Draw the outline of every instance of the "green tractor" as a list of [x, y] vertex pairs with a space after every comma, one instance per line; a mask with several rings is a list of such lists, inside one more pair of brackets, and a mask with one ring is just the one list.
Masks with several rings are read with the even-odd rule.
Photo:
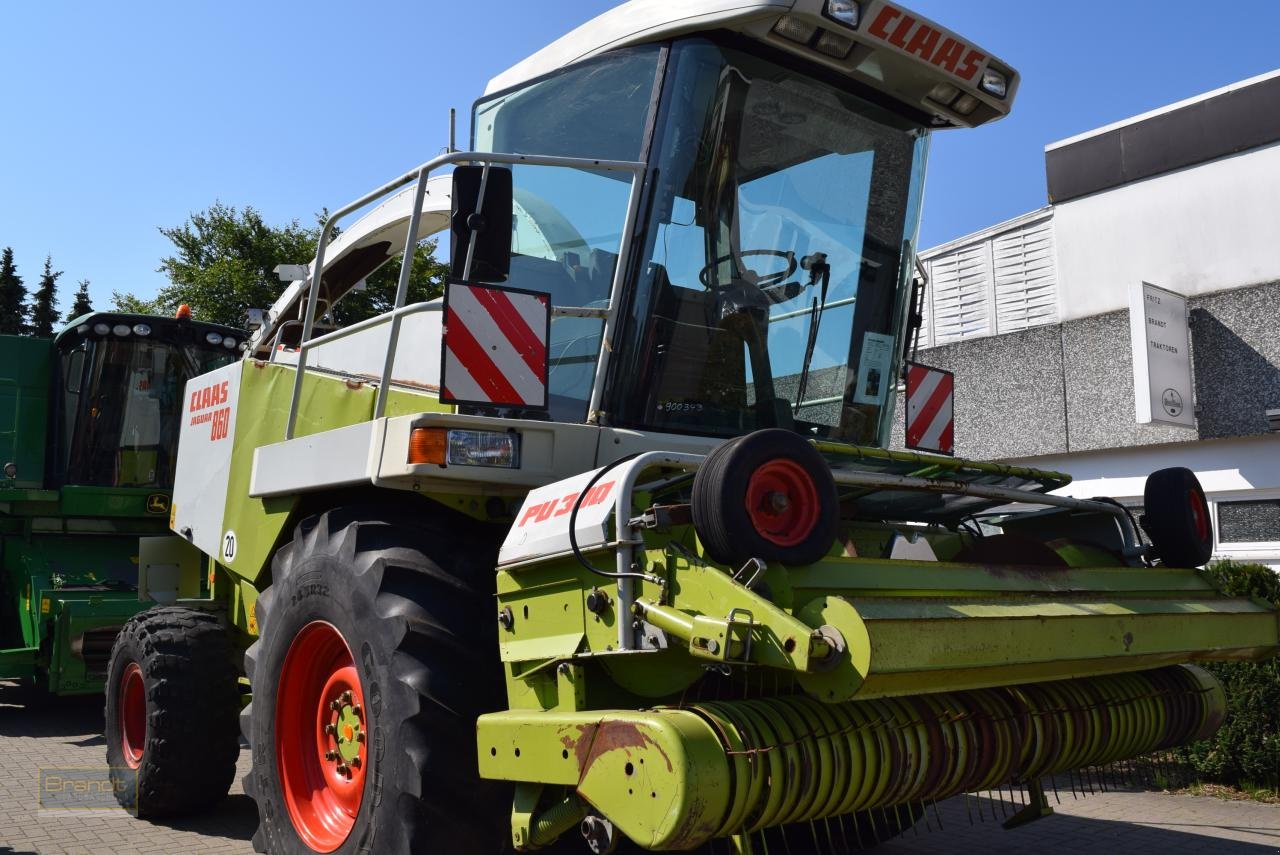
[[[184, 412], [183, 389], [188, 379], [238, 360], [245, 334], [231, 328], [186, 320], [101, 312], [78, 317], [53, 339], [0, 336], [0, 553], [0, 679], [21, 680], [43, 695], [101, 694], [111, 645], [122, 624], [147, 605], [138, 595], [138, 538], [167, 534], [180, 422]], [[163, 579], [155, 579], [155, 597], [200, 596], [201, 586], [168, 590]]]
[[[1141, 524], [1116, 502], [1055, 496], [1066, 474], [890, 449], [895, 395], [920, 318], [914, 251], [930, 132], [983, 124], [1009, 112], [1019, 79], [1011, 67], [948, 30], [883, 0], [699, 0], [675, 4], [636, 1], [604, 14], [497, 77], [473, 109], [471, 152], [448, 151], [335, 212], [322, 231], [316, 256], [261, 319], [244, 359], [188, 381], [169, 540], [144, 543], [142, 565], [173, 567], [186, 590], [208, 571], [209, 593], [135, 616], [117, 638], [108, 669], [106, 751], [125, 804], [147, 816], [202, 808], [228, 791], [240, 742], [233, 721], [246, 679], [252, 694], [239, 719], [253, 757], [245, 788], [259, 806], [258, 850], [273, 853], [588, 851], [847, 852], [908, 826], [923, 802], [1015, 784], [1035, 795], [1021, 821], [1046, 813], [1040, 780], [1184, 744], [1215, 732], [1225, 713], [1223, 690], [1195, 661], [1266, 658], [1278, 649], [1277, 613], [1263, 604], [1223, 596], [1200, 571], [1212, 542], [1203, 492], [1186, 469], [1154, 472]], [[316, 330], [317, 321], [380, 265], [442, 229], [452, 231], [452, 276], [442, 301], [407, 304], [408, 263], [393, 311], [340, 329]]]

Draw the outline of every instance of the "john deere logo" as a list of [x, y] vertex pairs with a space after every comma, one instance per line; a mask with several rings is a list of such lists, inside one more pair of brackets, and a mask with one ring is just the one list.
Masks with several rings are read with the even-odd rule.
[[170, 499], [168, 495], [161, 493], [153, 493], [148, 496], [146, 502], [146, 509], [148, 513], [155, 514], [167, 514], [170, 506]]

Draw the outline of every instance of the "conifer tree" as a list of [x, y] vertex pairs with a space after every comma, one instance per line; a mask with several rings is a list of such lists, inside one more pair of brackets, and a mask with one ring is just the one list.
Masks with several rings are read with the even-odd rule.
[[56, 308], [56, 295], [57, 279], [62, 275], [62, 271], [54, 272], [51, 266], [51, 257], [47, 256], [43, 272], [36, 290], [30, 310], [30, 333], [36, 337], [51, 338], [54, 334], [54, 325], [58, 323], [59, 318]]
[[66, 320], [69, 321], [93, 311], [88, 291], [89, 285], [89, 279], [81, 280], [75, 293], [72, 307], [68, 313]]
[[26, 332], [27, 309], [25, 303], [27, 293], [21, 277], [17, 275], [11, 247], [6, 247], [0, 255], [0, 334], [18, 335]]

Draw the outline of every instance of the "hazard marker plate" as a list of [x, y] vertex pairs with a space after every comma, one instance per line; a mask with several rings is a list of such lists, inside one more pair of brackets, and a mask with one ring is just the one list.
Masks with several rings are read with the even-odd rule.
[[440, 401], [447, 403], [546, 409], [548, 405], [548, 350], [551, 310], [549, 294], [502, 287], [451, 282], [445, 288], [442, 368]]
[[907, 362], [906, 395], [905, 444], [907, 448], [954, 456], [954, 376], [952, 372], [915, 363]]

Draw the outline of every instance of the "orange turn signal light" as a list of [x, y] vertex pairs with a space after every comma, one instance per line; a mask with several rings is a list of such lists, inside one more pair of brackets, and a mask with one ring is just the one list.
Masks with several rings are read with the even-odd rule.
[[420, 427], [411, 429], [408, 450], [408, 464], [435, 464], [444, 465], [446, 461], [448, 431], [444, 428], [432, 428]]

